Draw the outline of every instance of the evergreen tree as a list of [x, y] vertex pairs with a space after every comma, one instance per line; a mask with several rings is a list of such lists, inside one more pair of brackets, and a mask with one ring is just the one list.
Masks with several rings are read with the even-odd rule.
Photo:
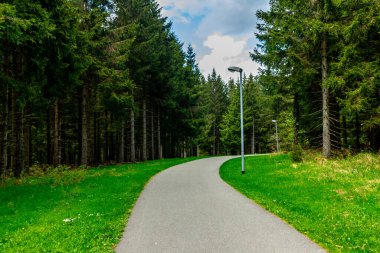
[[1, 123], [2, 127], [1, 134], [1, 154], [2, 174], [5, 175], [11, 173], [18, 177], [27, 169], [31, 162], [31, 136], [30, 132], [31, 126], [31, 107], [34, 102], [41, 97], [42, 84], [45, 80], [42, 72], [47, 63], [47, 60], [44, 55], [44, 42], [51, 36], [55, 28], [50, 19], [47, 11], [37, 2], [32, 2], [18, 1], [8, 3], [0, 3], [0, 43], [2, 46], [0, 50], [1, 66], [0, 73], [2, 104]]
[[225, 85], [220, 76], [216, 72], [214, 68], [212, 72], [207, 78], [207, 80], [203, 86], [202, 93], [201, 102], [201, 106], [204, 113], [204, 120], [202, 132], [202, 141], [203, 139], [202, 148], [205, 149], [209, 153], [213, 155], [217, 155], [221, 153], [222, 147], [220, 139], [220, 127], [226, 108], [228, 104], [227, 89]]
[[223, 119], [220, 125], [221, 141], [225, 150], [226, 150], [228, 154], [232, 154], [240, 151], [240, 142], [241, 144], [240, 135], [240, 94], [239, 83], [235, 85], [232, 79], [229, 83], [229, 104], [227, 108], [227, 112], [224, 114]]

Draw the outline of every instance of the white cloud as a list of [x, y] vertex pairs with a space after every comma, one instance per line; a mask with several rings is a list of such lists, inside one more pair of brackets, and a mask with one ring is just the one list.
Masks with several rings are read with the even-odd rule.
[[244, 72], [248, 74], [250, 73], [257, 74], [257, 69], [258, 65], [251, 60], [249, 56], [249, 50], [248, 39], [243, 37], [237, 40], [231, 36], [216, 34], [212, 34], [204, 41], [203, 45], [211, 50], [210, 53], [202, 57], [199, 63], [199, 66], [202, 72], [206, 75], [211, 73], [213, 68], [220, 74], [225, 81], [231, 78], [235, 78], [234, 74], [228, 72], [227, 67], [235, 65], [243, 68]]
[[252, 73], [256, 74], [258, 65], [251, 60], [248, 53], [255, 47], [254, 36], [257, 21], [255, 13], [260, 9], [267, 9], [269, 6], [269, 0], [168, 0], [157, 0], [158, 4], [163, 7], [163, 15], [168, 16], [174, 23], [183, 24], [173, 27], [178, 27], [182, 30], [176, 32], [185, 45], [192, 43], [198, 59], [201, 59], [199, 63], [202, 72], [206, 75], [211, 73], [213, 66], [225, 81], [234, 76], [226, 70], [229, 65], [237, 65], [243, 68], [247, 74]]

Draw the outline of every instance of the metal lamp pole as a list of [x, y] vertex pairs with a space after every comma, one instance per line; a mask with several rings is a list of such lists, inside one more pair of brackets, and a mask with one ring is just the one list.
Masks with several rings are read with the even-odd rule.
[[227, 69], [231, 72], [239, 72], [240, 74], [240, 111], [241, 129], [241, 155], [242, 171], [241, 169], [242, 174], [245, 174], [244, 154], [244, 130], [243, 111], [243, 95], [242, 84], [243, 86], [242, 79], [242, 75], [243, 69], [238, 67], [230, 67]]
[[279, 151], [279, 144], [278, 135], [278, 131], [277, 120], [272, 120], [273, 123], [275, 123], [276, 135], [277, 150], [277, 154]]

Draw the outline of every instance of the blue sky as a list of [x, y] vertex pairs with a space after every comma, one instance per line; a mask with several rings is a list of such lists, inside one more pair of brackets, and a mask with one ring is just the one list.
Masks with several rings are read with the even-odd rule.
[[191, 43], [197, 55], [197, 60], [201, 70], [204, 75], [210, 74], [214, 67], [226, 82], [231, 77], [236, 77], [235, 75], [228, 72], [227, 68], [232, 65], [242, 67], [247, 74], [251, 73], [256, 74], [258, 65], [250, 59], [249, 54], [253, 49], [257, 43], [254, 37], [256, 30], [257, 19], [255, 14], [257, 10], [261, 9], [265, 10], [269, 8], [269, 0], [163, 0], [156, 0], [162, 8], [163, 15], [168, 17], [173, 23], [173, 29], [179, 38], [186, 46]]

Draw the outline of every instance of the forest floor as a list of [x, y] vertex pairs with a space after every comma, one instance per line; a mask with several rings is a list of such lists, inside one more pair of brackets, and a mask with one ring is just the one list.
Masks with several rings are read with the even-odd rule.
[[307, 153], [304, 163], [293, 163], [287, 154], [250, 157], [246, 157], [246, 173], [243, 177], [240, 172], [240, 159], [230, 160], [221, 167], [220, 174], [222, 178], [236, 189], [285, 221], [331, 252], [380, 252], [380, 156], [373, 154], [360, 154], [343, 160], [339, 159], [326, 160], [316, 153]]
[[11, 179], [0, 184], [0, 252], [113, 252], [113, 248], [119, 241], [132, 209], [137, 199], [145, 185], [152, 176], [165, 169], [178, 164], [194, 160], [195, 158], [170, 159], [133, 164], [101, 167], [87, 170], [83, 169], [56, 172], [41, 176], [27, 177], [20, 179]]

